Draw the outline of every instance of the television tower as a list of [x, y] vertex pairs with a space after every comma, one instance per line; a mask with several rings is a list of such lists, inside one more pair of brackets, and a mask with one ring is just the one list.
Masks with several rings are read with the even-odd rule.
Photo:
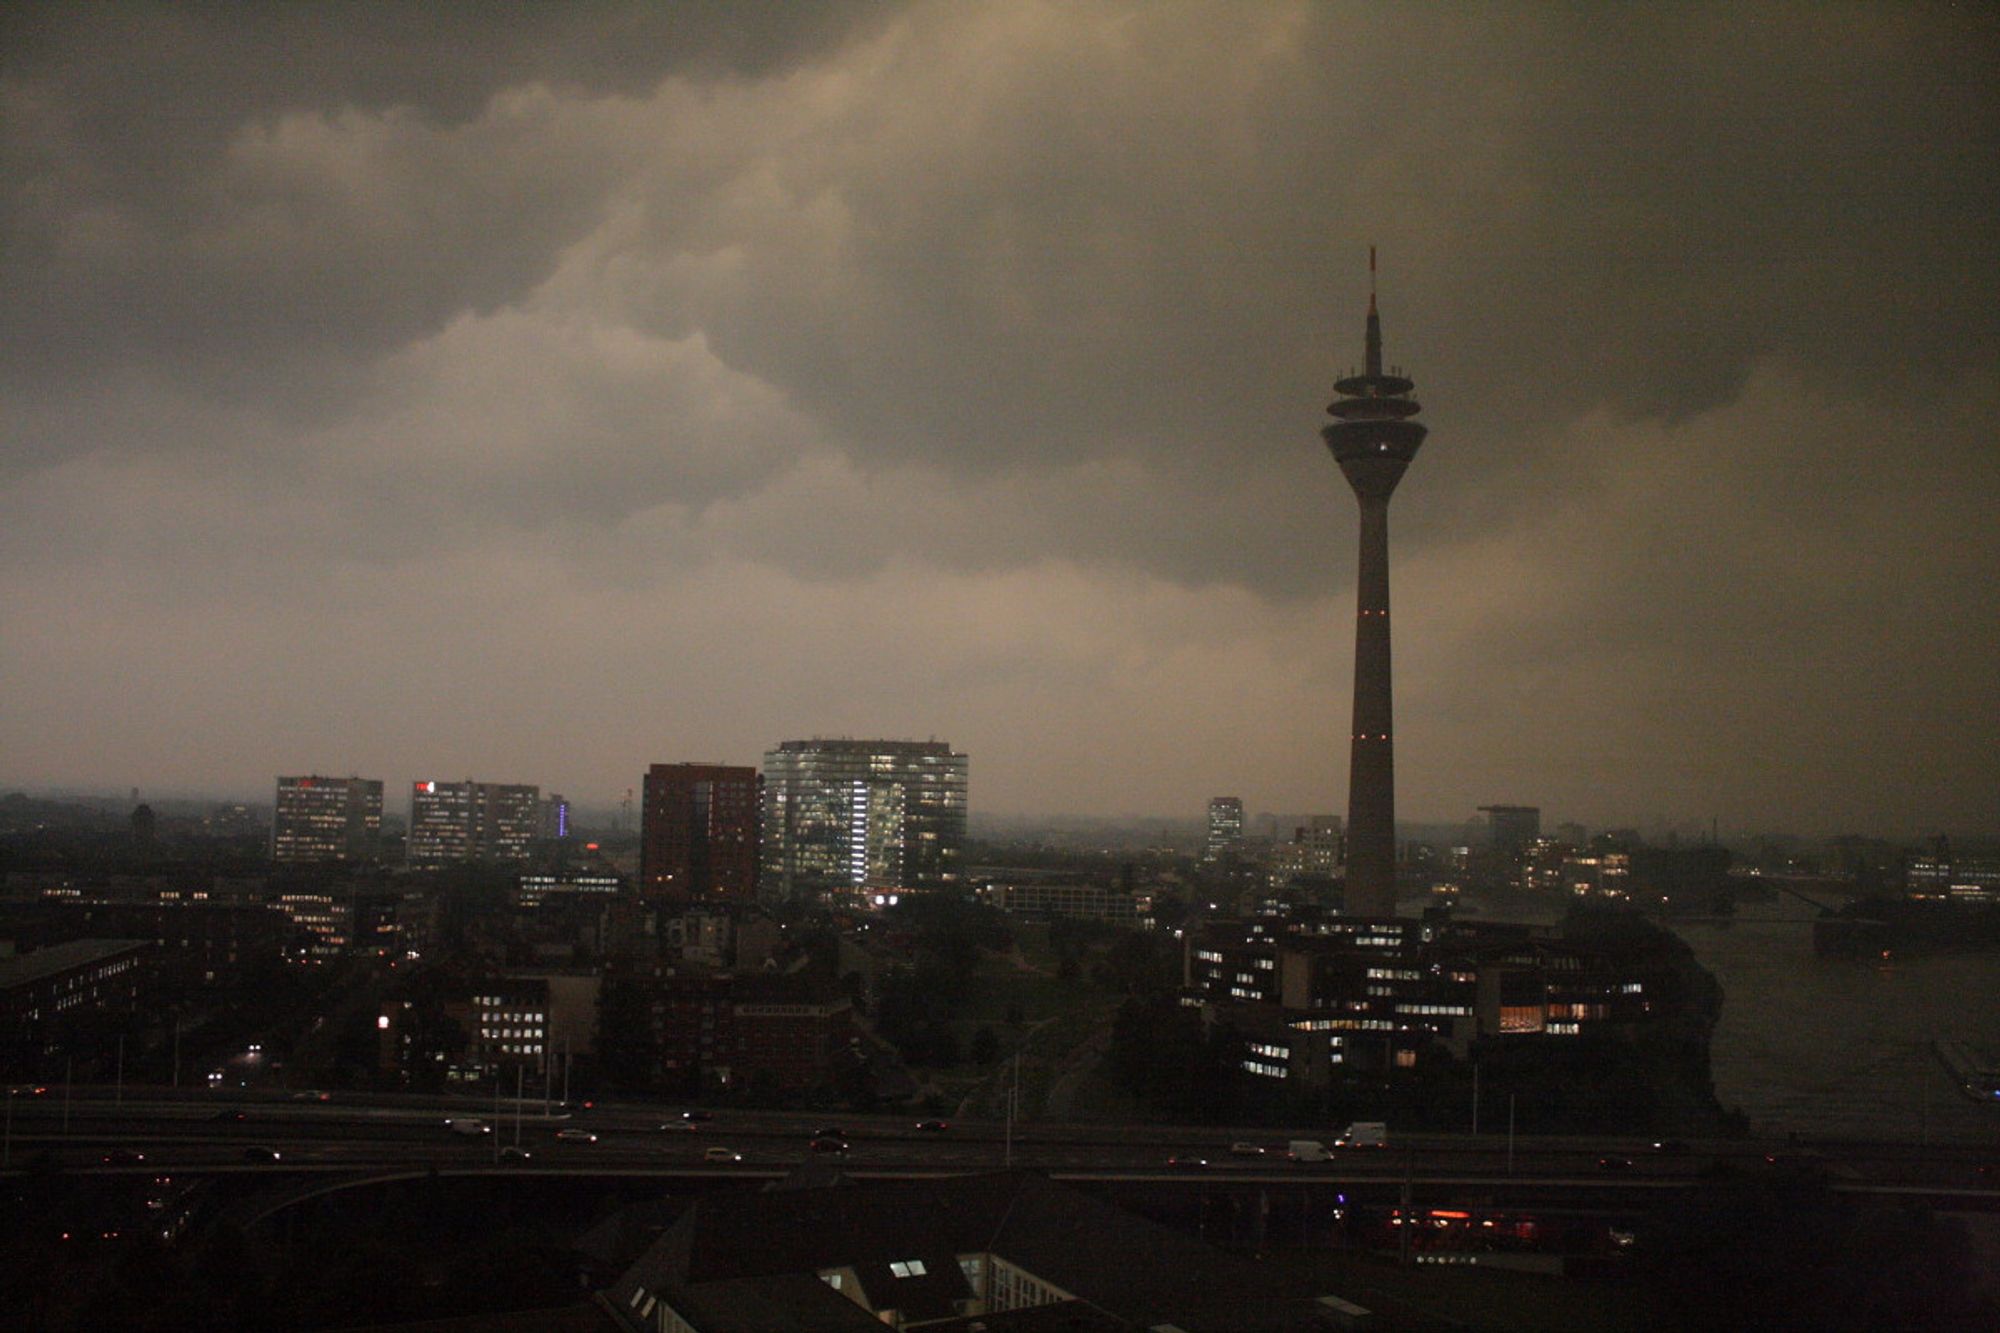
[[1388, 504], [1393, 491], [1426, 436], [1428, 428], [1412, 419], [1421, 408], [1409, 395], [1415, 386], [1394, 367], [1385, 372], [1375, 292], [1375, 250], [1371, 245], [1364, 373], [1341, 378], [1335, 386], [1338, 396], [1327, 410], [1336, 420], [1322, 428], [1322, 436], [1356, 495], [1360, 513], [1356, 642], [1347, 842], [1346, 913], [1362, 917], [1386, 918], [1395, 916], [1395, 823], [1388, 534]]

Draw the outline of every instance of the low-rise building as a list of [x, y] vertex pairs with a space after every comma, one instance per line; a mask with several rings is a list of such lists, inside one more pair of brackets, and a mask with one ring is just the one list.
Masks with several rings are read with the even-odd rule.
[[1291, 920], [1211, 921], [1185, 938], [1183, 1002], [1234, 1025], [1244, 1038], [1243, 1069], [1259, 1076], [1317, 1083], [1341, 1063], [1369, 1068], [1410, 1068], [1432, 1046], [1462, 1058], [1474, 1038], [1567, 1037], [1646, 1021], [1653, 1013], [1651, 990], [1643, 969], [1528, 926], [1423, 920], [1370, 921], [1333, 917]]
[[1137, 892], [1096, 875], [1063, 872], [986, 870], [973, 872], [974, 896], [1003, 912], [1029, 920], [1074, 919], [1098, 921], [1134, 928], [1144, 923], [1151, 909], [1151, 895]]
[[629, 970], [606, 980], [606, 1001], [625, 1016], [616, 1038], [627, 1048], [626, 1055], [664, 1088], [689, 1092], [760, 1083], [775, 1092], [798, 1092], [823, 1084], [854, 1037], [852, 1001], [836, 987], [801, 975], [673, 970], [663, 966], [641, 972]]
[[64, 1019], [96, 1011], [133, 1009], [146, 985], [152, 941], [143, 939], [81, 939], [0, 958], [0, 1060], [12, 1070], [33, 1068]]

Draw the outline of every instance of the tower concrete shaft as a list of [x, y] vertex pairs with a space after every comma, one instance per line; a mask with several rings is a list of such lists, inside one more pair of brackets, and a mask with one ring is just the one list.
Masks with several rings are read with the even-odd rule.
[[1350, 771], [1346, 911], [1360, 916], [1394, 916], [1395, 842], [1393, 720], [1389, 591], [1388, 497], [1360, 497], [1360, 531]]
[[1382, 366], [1380, 320], [1372, 291], [1367, 319], [1364, 373], [1340, 379], [1329, 413], [1337, 419], [1321, 433], [1356, 495], [1360, 517], [1355, 665], [1347, 843], [1346, 910], [1351, 915], [1389, 918], [1395, 911], [1395, 820], [1388, 526], [1388, 503], [1428, 430], [1412, 419], [1421, 408], [1410, 396], [1414, 382]]

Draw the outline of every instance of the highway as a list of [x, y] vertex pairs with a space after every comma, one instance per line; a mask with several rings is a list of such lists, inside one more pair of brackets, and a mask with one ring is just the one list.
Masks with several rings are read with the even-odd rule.
[[[342, 1093], [323, 1101], [174, 1094], [154, 1089], [80, 1089], [66, 1100], [54, 1088], [10, 1098], [5, 1164], [107, 1172], [371, 1171], [404, 1169], [546, 1171], [662, 1175], [774, 1175], [819, 1155], [858, 1175], [994, 1170], [1010, 1165], [1083, 1178], [1191, 1178], [1274, 1182], [1411, 1180], [1435, 1185], [1542, 1184], [1591, 1190], [1681, 1188], [1727, 1173], [1811, 1173], [1841, 1187], [1994, 1195], [2000, 1149], [1970, 1145], [1827, 1144], [1810, 1147], [1743, 1140], [1690, 1141], [1660, 1152], [1639, 1138], [1519, 1139], [1510, 1146], [1505, 1135], [1395, 1135], [1389, 1148], [1338, 1150], [1328, 1163], [1290, 1162], [1284, 1152], [1291, 1137], [1331, 1142], [1333, 1131], [1224, 1129], [1100, 1124], [959, 1122], [941, 1130], [919, 1129], [919, 1116], [714, 1110], [708, 1120], [686, 1121], [679, 1105], [616, 1104], [545, 1114], [543, 1103], [447, 1098], [380, 1097]], [[850, 1148], [843, 1154], [815, 1154], [808, 1145], [822, 1129], [841, 1129]], [[478, 1118], [489, 1131], [468, 1137], [446, 1126], [451, 1118]], [[742, 1161], [709, 1161], [710, 1149], [726, 1149]], [[595, 1141], [564, 1141], [559, 1131], [593, 1134]], [[1231, 1152], [1235, 1143], [1261, 1148], [1261, 1154]], [[1169, 1165], [1172, 1158], [1201, 1159], [1206, 1165]]]

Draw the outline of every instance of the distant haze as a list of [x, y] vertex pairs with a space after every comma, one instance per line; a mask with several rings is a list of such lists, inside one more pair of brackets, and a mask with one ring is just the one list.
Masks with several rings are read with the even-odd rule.
[[1431, 434], [1392, 506], [1400, 813], [1450, 823], [1499, 800], [1598, 825], [1685, 819], [1817, 831], [1994, 828], [2000, 808], [2000, 93], [2000, 21], [1990, 6], [1767, 4], [1706, 7], [1005, 3], [903, 5], [9, 5], [0, 26], [0, 785], [267, 794], [280, 771], [525, 781], [607, 808], [656, 760], [754, 763], [778, 740], [823, 735], [940, 738], [967, 752], [980, 812], [1189, 815], [1222, 792], [1254, 809], [1344, 810], [1353, 613], [1354, 502], [1316, 434], [1336, 375], [1360, 360], [1368, 244], [1378, 243], [1388, 359], [1409, 369]]

